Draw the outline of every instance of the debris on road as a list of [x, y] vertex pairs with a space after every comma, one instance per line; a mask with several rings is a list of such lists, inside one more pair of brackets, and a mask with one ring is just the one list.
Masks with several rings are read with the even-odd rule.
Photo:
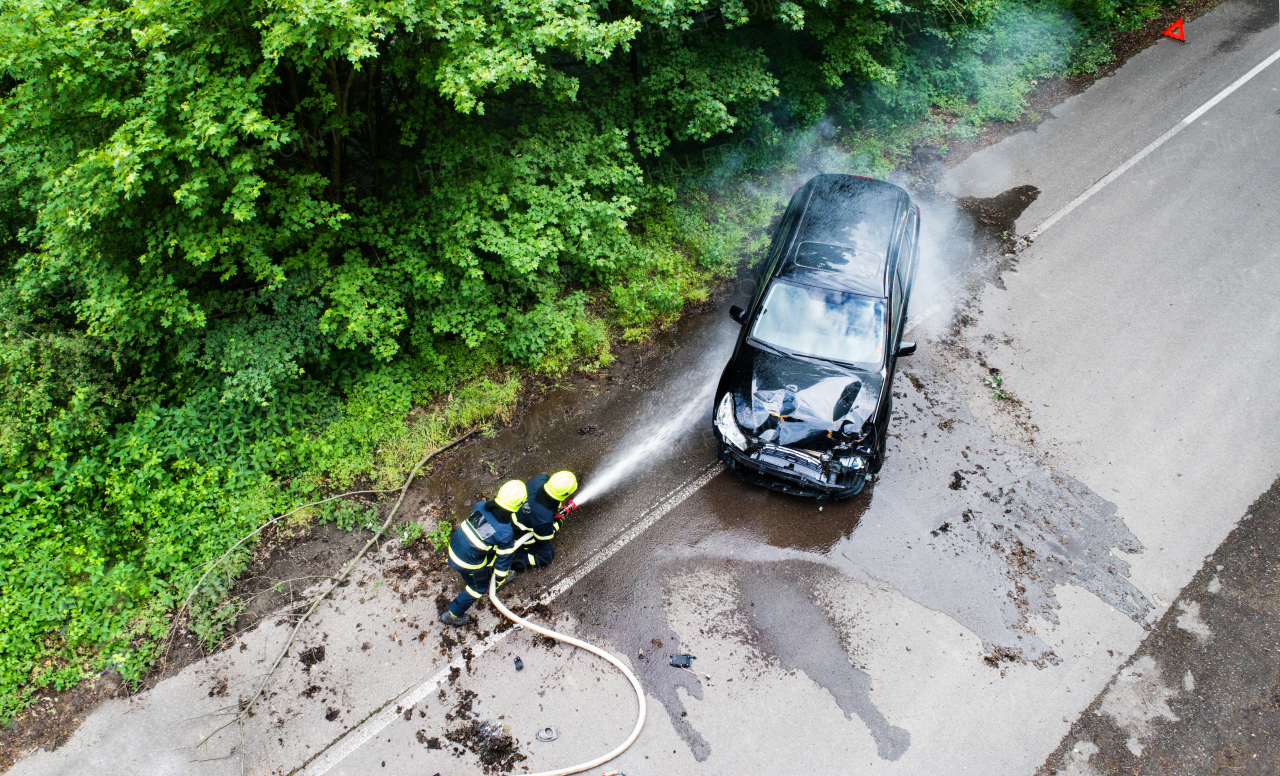
[[547, 742], [556, 740], [559, 736], [558, 728], [550, 725], [539, 730], [536, 735], [537, 740]]
[[304, 651], [300, 655], [300, 660], [303, 666], [303, 670], [309, 672], [312, 667], [325, 659], [326, 649], [324, 645], [320, 645]]
[[522, 659], [519, 656], [514, 659], [515, 670], [519, 671], [523, 670], [524, 666]]
[[449, 731], [445, 735], [446, 739], [463, 747], [479, 757], [484, 772], [488, 774], [507, 773], [514, 771], [518, 762], [525, 760], [526, 756], [519, 752], [517, 743], [510, 733], [507, 726], [485, 720], [478, 721], [474, 719]]
[[711, 678], [709, 674], [700, 674], [691, 670], [692, 661], [697, 657], [687, 654], [680, 654], [670, 656], [670, 665], [690, 673], [701, 680], [704, 676], [706, 681], [710, 682]]

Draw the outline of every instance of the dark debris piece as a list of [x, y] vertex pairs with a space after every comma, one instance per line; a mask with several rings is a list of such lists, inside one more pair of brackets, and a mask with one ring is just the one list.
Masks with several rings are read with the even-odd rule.
[[300, 659], [305, 671], [309, 671], [311, 667], [325, 659], [326, 650], [324, 645], [320, 645], [304, 651], [300, 655]]

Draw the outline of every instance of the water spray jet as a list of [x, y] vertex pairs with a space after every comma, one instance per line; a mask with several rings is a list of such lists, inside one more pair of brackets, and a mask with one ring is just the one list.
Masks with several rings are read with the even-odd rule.
[[[594, 473], [574, 497], [574, 502], [579, 506], [610, 491], [635, 472], [646, 468], [661, 458], [664, 450], [669, 449], [676, 440], [692, 428], [696, 418], [702, 415], [710, 415], [712, 398], [716, 385], [715, 377], [704, 381], [702, 387], [673, 414], [667, 416], [657, 423], [656, 427], [641, 428], [631, 434], [620, 448], [621, 452], [610, 459], [599, 472]], [[716, 365], [720, 361], [710, 361]]]

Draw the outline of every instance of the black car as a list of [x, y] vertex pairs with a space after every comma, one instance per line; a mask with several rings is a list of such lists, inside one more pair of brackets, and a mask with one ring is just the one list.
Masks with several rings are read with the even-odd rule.
[[787, 493], [839, 498], [856, 495], [882, 464], [892, 403], [892, 381], [898, 357], [913, 354], [916, 345], [900, 342], [918, 258], [920, 211], [903, 188], [861, 176], [827, 174], [814, 177], [795, 192], [775, 232], [758, 283], [747, 310], [733, 305], [729, 314], [744, 326], [717, 388], [712, 417], [721, 460], [746, 479]]

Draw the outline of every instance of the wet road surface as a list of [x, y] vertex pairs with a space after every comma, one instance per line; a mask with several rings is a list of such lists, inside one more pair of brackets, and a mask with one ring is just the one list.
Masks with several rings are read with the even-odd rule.
[[[669, 338], [662, 362], [637, 364], [583, 394], [553, 393], [512, 429], [468, 447], [412, 492], [409, 503], [420, 515], [457, 515], [506, 478], [571, 467], [587, 482], [629, 457], [643, 464], [579, 510], [557, 541], [557, 562], [506, 587], [507, 600], [551, 598], [539, 618], [627, 657], [647, 690], [651, 718], [637, 744], [609, 767], [631, 774], [920, 773], [1032, 773], [1071, 732], [1073, 721], [1106, 691], [1140, 644], [1279, 469], [1275, 375], [1280, 227], [1280, 175], [1279, 69], [1271, 69], [1059, 225], [1014, 260], [970, 247], [965, 219], [935, 206], [924, 244], [935, 246], [912, 302], [920, 353], [901, 362], [889, 454], [880, 478], [853, 500], [821, 504], [761, 490], [715, 468], [709, 392], [730, 352], [736, 326], [721, 310], [695, 317]], [[382, 572], [393, 560], [390, 548], [370, 560], [306, 633], [272, 695], [256, 718], [195, 747], [227, 714], [287, 632], [287, 623], [266, 623], [234, 649], [188, 669], [135, 704], [106, 703], [61, 750], [21, 761], [13, 773], [471, 773], [558, 767], [613, 748], [633, 724], [634, 702], [626, 682], [599, 661], [522, 633], [503, 633], [488, 606], [475, 626], [442, 635], [430, 599], [409, 596]], [[1022, 233], [1275, 49], [1248, 2], [1228, 4], [1188, 26], [1201, 48], [1153, 47], [1040, 126], [970, 158], [951, 178], [956, 193], [1007, 203]], [[999, 370], [1012, 397], [994, 400], [983, 380]], [[667, 665], [670, 654], [692, 653], [697, 676]], [[562, 730], [553, 743], [531, 740], [545, 724]], [[1087, 750], [1071, 767], [1092, 767]]]
[[1205, 774], [1242, 774], [1249, 776], [1280, 773], [1280, 623], [1280, 484], [1278, 480], [1249, 510], [1248, 515], [1204, 565], [1107, 688], [1074, 723], [1068, 735], [1038, 773], [1095, 776], [1114, 773]]

